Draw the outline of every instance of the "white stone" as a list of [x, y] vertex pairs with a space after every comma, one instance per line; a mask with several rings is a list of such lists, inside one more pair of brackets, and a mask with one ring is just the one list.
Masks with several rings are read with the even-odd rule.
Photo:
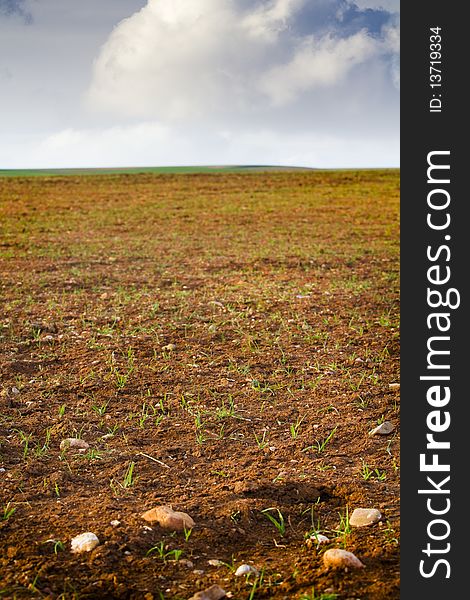
[[78, 438], [68, 438], [61, 441], [60, 445], [60, 449], [63, 450], [69, 449], [69, 448], [77, 450], [85, 450], [89, 448], [89, 444], [83, 440]]
[[74, 537], [71, 541], [71, 552], [76, 553], [88, 552], [92, 550], [100, 544], [98, 537], [94, 533], [90, 532], [86, 532], [81, 534]]
[[362, 527], [371, 525], [376, 523], [381, 520], [382, 516], [379, 510], [372, 508], [356, 508], [353, 512], [349, 519], [350, 525], [354, 527]]
[[257, 569], [250, 565], [246, 564], [243, 564], [239, 566], [235, 572], [235, 576], [239, 577], [240, 576], [246, 575], [252, 573], [256, 574], [258, 573]]
[[392, 423], [388, 421], [385, 421], [373, 429], [369, 432], [369, 435], [387, 435], [393, 432], [395, 428], [395, 427]]
[[187, 559], [181, 559], [178, 561], [180, 565], [190, 569], [193, 569], [194, 565], [195, 564], [191, 561]]
[[331, 568], [341, 568], [345, 569], [350, 568], [364, 568], [363, 563], [352, 553], [348, 551], [341, 549], [329, 549], [324, 553], [323, 558], [324, 563], [326, 567]]
[[312, 543], [316, 543], [317, 546], [331, 542], [330, 541], [330, 539], [326, 536], [322, 534], [313, 534], [310, 536], [308, 541]]

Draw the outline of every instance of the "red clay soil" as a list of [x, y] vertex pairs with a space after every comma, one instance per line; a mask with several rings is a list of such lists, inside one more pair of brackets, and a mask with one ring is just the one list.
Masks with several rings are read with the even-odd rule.
[[[399, 594], [399, 171], [299, 172], [185, 175], [114, 175], [0, 179], [1, 257], [0, 598], [185, 599], [217, 583], [234, 599], [398, 600]], [[166, 504], [193, 517], [194, 529], [176, 534], [141, 519], [144, 510]], [[323, 564], [323, 553], [331, 547], [352, 551], [366, 567], [360, 569], [330, 569]], [[354, 508], [377, 508], [383, 516], [377, 524], [356, 529], [348, 524]], [[86, 531], [95, 533], [101, 543], [89, 553], [72, 554], [69, 540]], [[60, 450], [61, 441], [74, 436], [90, 445], [85, 451]], [[392, 423], [395, 431], [383, 436], [368, 433], [384, 420]], [[244, 562], [256, 567], [257, 573], [236, 577], [234, 571]], [[314, 532], [326, 535], [330, 541], [317, 547]]]

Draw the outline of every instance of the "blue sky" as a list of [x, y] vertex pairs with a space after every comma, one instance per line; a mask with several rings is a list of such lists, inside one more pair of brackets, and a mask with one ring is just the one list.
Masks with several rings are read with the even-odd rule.
[[398, 0], [131, 0], [0, 0], [0, 168], [81, 167], [217, 164], [276, 164], [319, 167], [386, 167], [399, 165], [399, 4]]

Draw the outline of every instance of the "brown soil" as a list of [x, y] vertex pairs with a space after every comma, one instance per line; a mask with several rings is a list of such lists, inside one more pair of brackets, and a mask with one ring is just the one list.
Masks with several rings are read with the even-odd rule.
[[[2, 384], [0, 431], [0, 598], [186, 599], [216, 582], [235, 599], [399, 599], [399, 391], [389, 384], [399, 382], [398, 171], [392, 171], [180, 175], [126, 175], [0, 179], [1, 271], [0, 373]], [[189, 514], [197, 524], [189, 535], [169, 533], [142, 520], [141, 513], [162, 503]], [[352, 551], [366, 566], [359, 570], [329, 570], [322, 563], [324, 550], [339, 547]], [[379, 508], [384, 518], [375, 525], [345, 532], [342, 524], [356, 507]], [[88, 554], [71, 554], [70, 538], [89, 530], [97, 534], [101, 544]], [[87, 452], [60, 451], [61, 440], [78, 436], [90, 444]], [[383, 420], [391, 421], [397, 429], [387, 436], [370, 436], [368, 432]], [[233, 569], [246, 562], [255, 565], [261, 575], [235, 577]], [[320, 548], [305, 539], [316, 529], [332, 541]], [[285, 523], [285, 532], [279, 531], [262, 510]], [[227, 565], [209, 566], [208, 559], [219, 559]]]

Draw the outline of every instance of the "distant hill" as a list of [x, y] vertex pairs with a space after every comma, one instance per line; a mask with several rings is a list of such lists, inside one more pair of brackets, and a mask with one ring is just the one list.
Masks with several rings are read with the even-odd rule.
[[302, 170], [309, 171], [314, 169], [306, 167], [276, 166], [272, 165], [223, 165], [221, 166], [181, 166], [159, 167], [140, 167], [96, 168], [63, 168], [57, 169], [53, 168], [47, 169], [0, 169], [0, 177], [10, 177], [15, 176], [20, 177], [43, 176], [86, 175], [113, 174], [137, 174], [141, 173], [154, 174], [179, 174], [226, 172], [232, 173], [237, 172], [290, 171], [294, 170], [298, 171]]

